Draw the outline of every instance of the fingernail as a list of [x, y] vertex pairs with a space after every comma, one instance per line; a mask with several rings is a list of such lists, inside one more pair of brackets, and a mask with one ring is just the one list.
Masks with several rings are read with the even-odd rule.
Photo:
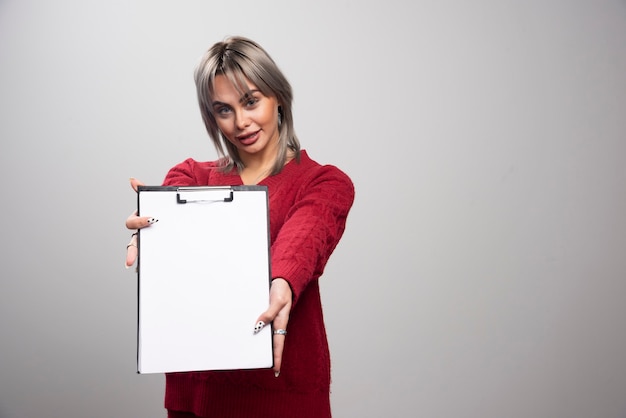
[[159, 219], [151, 218], [147, 220], [148, 225], [149, 224], [153, 224], [159, 221], [157, 220]]
[[255, 326], [254, 330], [254, 334], [256, 334], [260, 332], [263, 328], [265, 325], [266, 324], [262, 321], [259, 321]]
[[274, 373], [276, 378], [279, 377], [280, 373], [280, 371], [277, 371]]
[[125, 269], [130, 269], [131, 266], [130, 266], [125, 263], [124, 267], [125, 265]]

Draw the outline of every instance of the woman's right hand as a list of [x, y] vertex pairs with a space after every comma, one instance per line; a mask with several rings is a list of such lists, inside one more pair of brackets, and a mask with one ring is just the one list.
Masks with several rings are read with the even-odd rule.
[[[133, 230], [138, 230], [151, 225], [158, 220], [148, 216], [138, 216], [137, 211], [135, 211], [126, 219], [126, 228]], [[138, 251], [137, 242], [137, 234], [134, 232], [127, 247], [127, 252], [125, 264], [126, 268], [132, 267], [136, 260]], [[138, 187], [145, 184], [134, 178], [130, 178], [130, 185], [136, 193]]]

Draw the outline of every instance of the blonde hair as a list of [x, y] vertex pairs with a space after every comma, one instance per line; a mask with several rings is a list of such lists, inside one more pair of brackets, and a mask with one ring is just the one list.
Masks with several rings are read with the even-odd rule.
[[289, 82], [269, 55], [261, 46], [249, 39], [242, 37], [229, 37], [223, 41], [214, 44], [202, 57], [194, 72], [198, 100], [203, 121], [219, 155], [225, 160], [224, 170], [229, 171], [236, 167], [240, 172], [244, 167], [237, 148], [223, 137], [217, 125], [212, 105], [214, 92], [214, 83], [216, 75], [226, 75], [242, 95], [249, 93], [246, 79], [253, 84], [266, 96], [276, 98], [279, 105], [279, 139], [278, 154], [270, 174], [276, 174], [281, 171], [290, 152], [298, 162], [300, 158], [300, 144], [293, 127], [292, 104], [293, 94]]

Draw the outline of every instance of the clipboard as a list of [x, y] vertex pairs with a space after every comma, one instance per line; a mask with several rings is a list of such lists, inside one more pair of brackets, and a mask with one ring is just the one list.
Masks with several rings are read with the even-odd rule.
[[271, 278], [270, 263], [268, 192], [266, 186], [188, 187], [156, 186], [139, 186], [138, 191], [138, 213], [148, 215], [159, 220], [149, 227], [141, 229], [138, 234], [138, 295], [137, 370], [139, 374], [215, 370], [272, 368], [273, 362], [271, 327], [266, 327], [257, 334], [253, 332], [256, 318], [268, 308]]

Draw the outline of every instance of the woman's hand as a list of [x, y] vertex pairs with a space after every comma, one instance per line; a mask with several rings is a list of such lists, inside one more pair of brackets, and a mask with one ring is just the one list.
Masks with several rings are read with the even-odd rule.
[[[128, 229], [137, 230], [151, 225], [158, 220], [148, 216], [138, 216], [137, 211], [134, 211], [127, 219], [125, 224]], [[131, 267], [136, 261], [138, 249], [137, 246], [137, 237], [135, 232], [127, 246], [127, 252], [125, 264], [126, 268]], [[138, 187], [145, 184], [134, 178], [130, 178], [130, 184], [134, 191], [137, 192]]]
[[[285, 341], [288, 337], [286, 334], [287, 326], [292, 303], [292, 291], [287, 281], [281, 278], [277, 278], [272, 281], [270, 289], [270, 306], [257, 320], [257, 324], [255, 328], [256, 332], [260, 331], [266, 324], [273, 323], [273, 346], [274, 368], [275, 376], [278, 377], [280, 373], [282, 362], [282, 357]], [[275, 333], [279, 330], [284, 330], [285, 333]]]

